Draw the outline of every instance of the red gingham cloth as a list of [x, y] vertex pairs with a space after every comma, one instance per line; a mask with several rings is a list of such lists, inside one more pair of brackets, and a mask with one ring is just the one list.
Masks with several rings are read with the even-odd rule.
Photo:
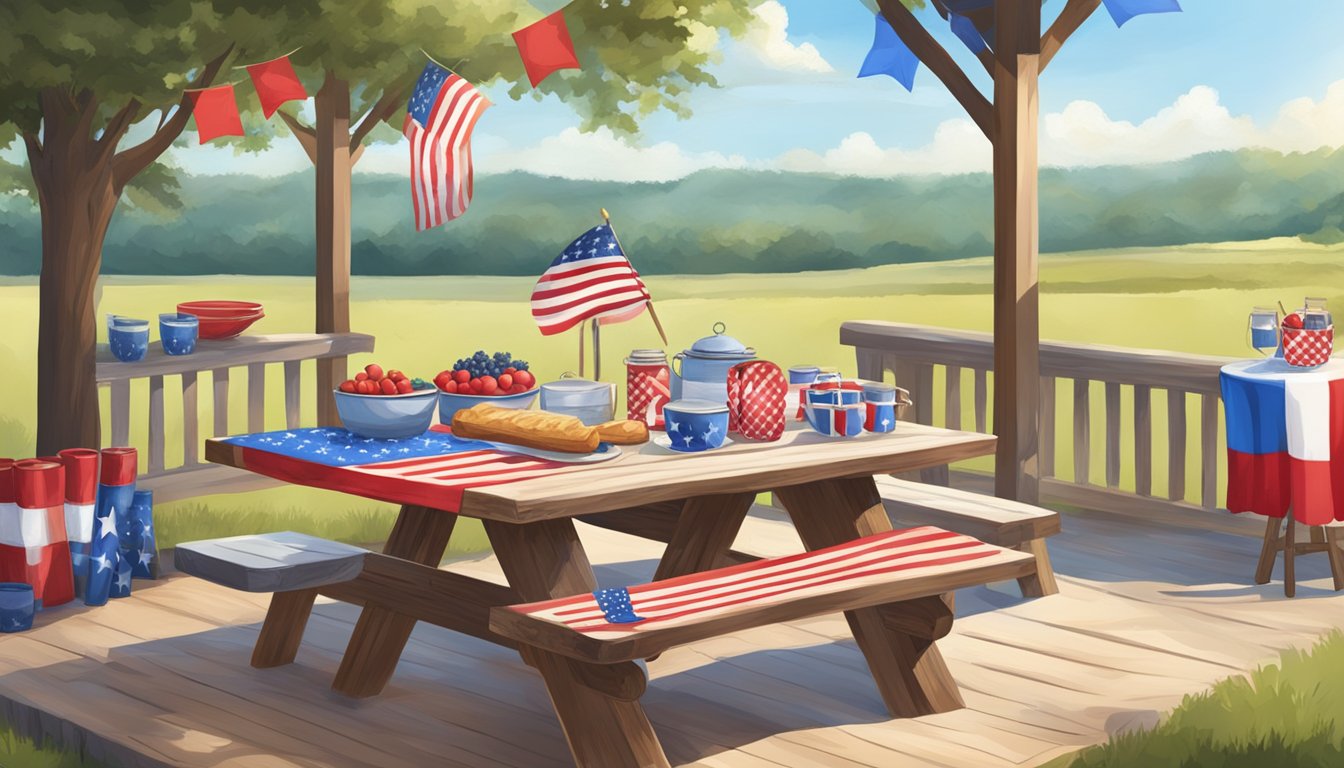
[[729, 430], [752, 440], [773, 441], [781, 438], [785, 427], [785, 410], [788, 387], [787, 379], [779, 367], [769, 361], [751, 361], [735, 365], [729, 372], [727, 384], [728, 388]]

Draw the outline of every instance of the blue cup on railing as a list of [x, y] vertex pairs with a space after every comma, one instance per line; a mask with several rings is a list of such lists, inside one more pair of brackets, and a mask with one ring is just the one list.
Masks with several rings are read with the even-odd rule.
[[34, 588], [27, 583], [0, 582], [0, 632], [11, 633], [31, 629], [35, 612]]
[[175, 312], [159, 314], [160, 335], [164, 352], [169, 355], [185, 355], [190, 354], [194, 351], [198, 337], [199, 319], [193, 315]]
[[134, 362], [142, 360], [147, 352], [149, 340], [149, 321], [108, 314], [108, 336], [110, 349], [117, 360], [124, 362]]

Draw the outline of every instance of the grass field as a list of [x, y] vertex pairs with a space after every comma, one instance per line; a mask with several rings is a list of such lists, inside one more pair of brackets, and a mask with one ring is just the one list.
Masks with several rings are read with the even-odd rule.
[[[1344, 247], [1309, 245], [1293, 238], [1258, 242], [1043, 255], [1041, 262], [1041, 336], [1050, 339], [1234, 356], [1254, 354], [1245, 345], [1246, 312], [1255, 304], [1298, 303], [1304, 295], [1344, 298]], [[989, 258], [844, 271], [779, 275], [653, 276], [647, 281], [674, 351], [683, 349], [721, 320], [732, 335], [755, 347], [761, 357], [786, 365], [809, 362], [853, 372], [853, 351], [838, 343], [838, 326], [847, 319], [877, 319], [977, 330], [992, 328], [991, 265]], [[377, 352], [351, 360], [357, 366], [373, 361], [427, 377], [477, 349], [506, 350], [528, 361], [543, 382], [577, 366], [577, 335], [539, 336], [526, 305], [533, 279], [484, 277], [356, 278], [352, 287], [352, 327], [377, 336]], [[162, 542], [288, 526], [358, 543], [381, 540], [395, 515], [390, 507], [342, 495], [288, 488], [165, 504], [158, 514]], [[105, 277], [99, 286], [98, 311], [150, 318], [187, 299], [234, 298], [264, 302], [268, 316], [254, 327], [256, 333], [301, 332], [312, 328], [313, 286], [311, 279], [219, 276], [204, 278]], [[32, 278], [0, 281], [0, 327], [12, 329], [0, 345], [0, 418], [0, 455], [31, 455], [37, 383], [28, 374], [35, 361], [37, 290]], [[622, 356], [632, 348], [660, 345], [651, 321], [643, 317], [604, 330], [604, 379], [622, 380]], [[146, 391], [133, 389], [133, 443], [144, 445]], [[464, 525], [455, 535], [453, 551], [477, 550], [484, 543], [478, 526]], [[230, 431], [244, 432], [244, 387], [234, 382]], [[181, 426], [169, 418], [168, 465], [181, 460]], [[1155, 452], [1154, 490], [1165, 490], [1165, 447], [1159, 438]], [[267, 381], [271, 414], [280, 419], [280, 376]], [[1165, 406], [1160, 397], [1153, 403], [1154, 435], [1165, 435]], [[182, 412], [170, 381], [165, 409], [169, 415]], [[202, 398], [202, 423], [211, 423], [210, 404]], [[1068, 456], [1067, 435], [1060, 434], [1059, 456]], [[1103, 433], [1099, 424], [1092, 431], [1099, 452]], [[1068, 408], [1069, 393], [1060, 391], [1060, 408]], [[305, 419], [312, 419], [312, 399], [307, 400]]]

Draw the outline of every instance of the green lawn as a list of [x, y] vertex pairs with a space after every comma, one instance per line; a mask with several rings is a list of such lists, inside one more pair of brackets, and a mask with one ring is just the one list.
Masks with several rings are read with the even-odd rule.
[[4, 768], [101, 768], [102, 764], [87, 758], [82, 757], [75, 752], [64, 750], [50, 743], [39, 745], [30, 740], [18, 736], [8, 724], [0, 719], [0, 765]]
[[[1310, 245], [1292, 238], [1260, 242], [1043, 255], [1040, 265], [1042, 338], [1225, 355], [1251, 355], [1245, 344], [1246, 311], [1253, 305], [1298, 302], [1303, 295], [1344, 296], [1344, 247]], [[849, 319], [879, 319], [986, 331], [992, 327], [991, 266], [988, 258], [843, 271], [776, 275], [654, 276], [647, 279], [674, 352], [709, 332], [715, 320], [725, 322], [729, 333], [756, 347], [761, 356], [784, 365], [808, 362], [854, 371], [853, 351], [838, 344], [838, 325]], [[377, 337], [377, 353], [352, 360], [357, 366], [372, 361], [427, 377], [477, 349], [506, 350], [529, 361], [543, 381], [576, 367], [577, 336], [540, 337], [526, 308], [533, 279], [485, 277], [356, 278], [352, 286], [352, 326]], [[363, 543], [383, 537], [393, 517], [388, 506], [341, 495], [290, 488], [166, 504], [158, 512], [164, 543], [227, 532], [292, 527]], [[199, 278], [106, 277], [100, 285], [99, 312], [150, 317], [190, 298], [241, 298], [264, 302], [268, 316], [254, 327], [260, 333], [298, 332], [312, 328], [313, 284], [308, 278], [203, 277]], [[22, 456], [32, 453], [36, 383], [32, 380], [36, 335], [9, 333], [0, 347], [0, 401], [0, 455]], [[632, 348], [659, 345], [652, 323], [644, 317], [604, 330], [605, 379], [623, 377], [622, 355]], [[38, 310], [34, 279], [0, 280], [0, 327], [33, 329]], [[132, 443], [145, 445], [147, 384], [133, 389]], [[236, 372], [231, 401], [230, 431], [245, 431], [245, 376]], [[281, 377], [270, 375], [267, 394], [272, 427], [281, 427]], [[454, 551], [478, 549], [485, 543], [478, 526], [462, 526], [455, 536]], [[1154, 454], [1154, 492], [1165, 491], [1165, 441], [1157, 439]], [[181, 425], [169, 418], [168, 465], [181, 460]], [[1154, 436], [1164, 435], [1166, 410], [1159, 394], [1153, 402]], [[180, 413], [180, 392], [168, 381], [165, 413]], [[1099, 422], [1092, 431], [1095, 452], [1101, 452], [1104, 433]], [[203, 424], [212, 422], [210, 398], [201, 398]], [[1055, 454], [1071, 455], [1066, 429]], [[1070, 407], [1071, 387], [1060, 390], [1060, 408]], [[312, 420], [312, 398], [305, 401], [305, 420]], [[968, 413], [971, 386], [962, 386]], [[1196, 429], [1198, 412], [1192, 407], [1190, 427]]]
[[1204, 693], [1189, 696], [1154, 729], [1123, 734], [1105, 744], [1049, 762], [1044, 768], [1331, 768], [1344, 765], [1344, 634], [1335, 631], [1308, 652], [1284, 651], [1279, 664], [1262, 667], [1245, 676], [1226, 679]]

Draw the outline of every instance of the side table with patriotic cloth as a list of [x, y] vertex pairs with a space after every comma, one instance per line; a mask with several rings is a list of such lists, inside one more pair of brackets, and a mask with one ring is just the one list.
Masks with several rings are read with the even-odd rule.
[[[995, 437], [902, 422], [893, 433], [863, 435], [843, 441], [824, 441], [803, 425], [790, 424], [776, 443], [731, 445], [711, 452], [681, 455], [652, 445], [627, 447], [611, 461], [567, 463], [532, 457], [456, 437], [441, 426], [405, 441], [361, 440], [340, 429], [294, 430], [207, 440], [206, 460], [291, 482], [403, 505], [383, 552], [366, 554], [358, 577], [275, 593], [252, 656], [252, 666], [267, 667], [293, 662], [316, 595], [364, 605], [332, 687], [349, 696], [378, 695], [389, 680], [415, 623], [425, 621], [500, 644], [518, 644], [490, 628], [491, 608], [591, 594], [618, 618], [639, 621], [641, 605], [630, 606], [623, 591], [600, 592], [573, 519], [677, 544], [666, 549], [654, 578], [674, 579], [708, 571], [729, 557], [734, 539], [758, 492], [779, 492], [807, 549], [823, 549], [891, 530], [873, 477], [994, 453]], [[895, 604], [849, 609], [857, 645], [869, 661], [878, 688], [896, 715], [925, 714], [961, 706], [955, 683], [930, 639], [916, 643], [892, 629], [903, 615], [918, 624], [925, 605]], [[556, 704], [564, 723], [572, 716], [602, 736], [602, 744], [658, 744], [638, 701], [584, 688]], [[507, 587], [438, 568], [458, 517], [481, 519], [507, 581]], [[946, 581], [898, 566], [929, 593], [946, 592]], [[600, 675], [575, 684], [606, 690]], [[563, 669], [546, 667], [547, 684]]]
[[[1225, 412], [1228, 452], [1227, 510], [1234, 512], [1254, 512], [1268, 517], [1264, 541], [1256, 573], [1256, 583], [1268, 583], [1278, 551], [1284, 552], [1285, 595], [1294, 595], [1294, 554], [1324, 551], [1329, 557], [1336, 590], [1344, 588], [1344, 550], [1340, 549], [1339, 525], [1344, 525], [1344, 360], [1333, 360], [1314, 368], [1292, 367], [1279, 357], [1230, 363], [1220, 370], [1220, 383]], [[1297, 543], [1295, 527], [1299, 523], [1310, 527], [1310, 542]]]

